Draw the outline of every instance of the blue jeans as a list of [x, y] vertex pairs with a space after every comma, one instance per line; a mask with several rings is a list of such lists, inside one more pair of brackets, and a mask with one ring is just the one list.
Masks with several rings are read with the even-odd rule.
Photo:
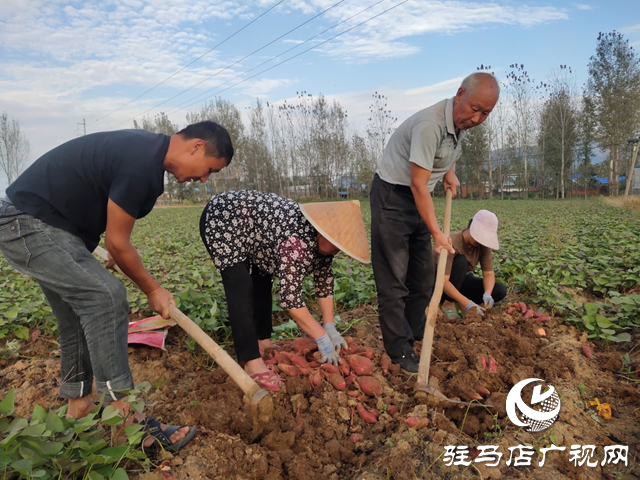
[[19, 210], [12, 205], [0, 199], [0, 251], [8, 262], [18, 271], [31, 277], [40, 285], [57, 319], [61, 354], [61, 380], [60, 395], [65, 398], [78, 398], [90, 395], [95, 375], [97, 393], [108, 402], [120, 399], [127, 395], [123, 392], [134, 387], [127, 356], [128, 309], [125, 286], [103, 267], [89, 252], [81, 239], [69, 233], [51, 226]]

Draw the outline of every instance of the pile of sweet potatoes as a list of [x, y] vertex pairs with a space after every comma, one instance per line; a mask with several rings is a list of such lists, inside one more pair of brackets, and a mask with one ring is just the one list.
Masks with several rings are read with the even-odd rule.
[[550, 319], [549, 315], [542, 311], [537, 311], [532, 308], [528, 307], [524, 302], [515, 302], [510, 306], [508, 308], [507, 313], [511, 314], [515, 312], [523, 314], [524, 318], [534, 318], [540, 322], [549, 321]]
[[[361, 400], [357, 407], [357, 413], [366, 423], [376, 423], [379, 415], [379, 411], [370, 409], [363, 403], [367, 396], [372, 397], [377, 397], [383, 394], [383, 387], [379, 379], [374, 376], [374, 364], [375, 352], [373, 348], [368, 346], [359, 347], [352, 338], [347, 336], [345, 339], [348, 346], [340, 351], [341, 365], [320, 364], [321, 355], [317, 350], [317, 345], [314, 340], [307, 338], [300, 338], [267, 356], [265, 363], [276, 372], [290, 377], [301, 376], [306, 376], [313, 389], [317, 391], [325, 385], [330, 385], [335, 388]], [[391, 364], [391, 360], [387, 354], [383, 352], [378, 361], [378, 365], [386, 375]], [[397, 412], [397, 407], [390, 406], [389, 411]]]

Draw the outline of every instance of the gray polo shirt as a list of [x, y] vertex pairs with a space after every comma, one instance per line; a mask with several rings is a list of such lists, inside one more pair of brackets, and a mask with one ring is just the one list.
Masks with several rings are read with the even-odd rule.
[[463, 130], [456, 137], [453, 119], [453, 97], [439, 102], [414, 114], [402, 123], [390, 138], [376, 172], [382, 180], [392, 184], [410, 186], [411, 162], [432, 172], [428, 185], [429, 192], [433, 192], [436, 184], [455, 163], [461, 155], [461, 140], [464, 134]]

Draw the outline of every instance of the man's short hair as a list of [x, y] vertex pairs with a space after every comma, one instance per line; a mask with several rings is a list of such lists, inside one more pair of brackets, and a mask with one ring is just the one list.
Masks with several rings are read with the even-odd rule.
[[466, 95], [473, 93], [478, 86], [479, 85], [481, 76], [488, 75], [492, 77], [495, 81], [497, 88], [498, 97], [500, 93], [500, 88], [499, 83], [493, 74], [486, 72], [474, 72], [463, 79], [460, 87], [464, 89]]
[[232, 142], [228, 131], [220, 125], [212, 121], [202, 121], [188, 126], [178, 132], [185, 140], [198, 139], [205, 141], [205, 153], [207, 156], [219, 158], [221, 157], [227, 159], [227, 165], [231, 163], [234, 153]]

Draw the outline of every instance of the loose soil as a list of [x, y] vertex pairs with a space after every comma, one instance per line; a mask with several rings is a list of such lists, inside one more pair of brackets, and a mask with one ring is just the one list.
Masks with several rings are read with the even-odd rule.
[[[602, 351], [587, 340], [585, 334], [554, 319], [541, 323], [518, 312], [507, 314], [507, 305], [496, 306], [482, 318], [469, 314], [456, 321], [438, 316], [430, 374], [439, 380], [439, 388], [449, 399], [472, 400], [482, 386], [489, 391], [480, 402], [492, 407], [466, 407], [443, 401], [431, 395], [421, 401], [414, 393], [415, 376], [406, 377], [395, 364], [384, 374], [380, 367], [382, 339], [375, 309], [370, 305], [340, 314], [343, 321], [359, 320], [348, 333], [359, 346], [374, 346], [374, 376], [383, 386], [383, 394], [373, 398], [353, 389], [338, 391], [326, 382], [314, 390], [306, 377], [285, 377], [286, 386], [273, 396], [275, 411], [260, 440], [251, 444], [252, 419], [238, 386], [205, 355], [191, 355], [184, 346], [185, 334], [174, 326], [169, 333], [166, 352], [143, 346], [130, 347], [130, 364], [136, 381], [146, 380], [155, 385], [148, 397], [150, 413], [166, 422], [197, 426], [200, 434], [178, 454], [166, 458], [162, 469], [138, 476], [141, 480], [164, 479], [355, 479], [359, 480], [432, 478], [613, 479], [640, 478], [638, 462], [640, 399], [638, 381], [631, 372], [625, 379], [619, 373], [640, 362], [632, 347], [631, 363], [623, 364], [623, 351]], [[41, 336], [22, 349], [19, 361], [0, 360], [0, 393], [16, 387], [17, 415], [29, 416], [36, 403], [46, 408], [63, 404], [57, 396], [59, 365], [52, 339]], [[562, 406], [558, 420], [547, 430], [532, 434], [512, 424], [506, 415], [505, 399], [512, 386], [525, 378], [541, 378], [558, 390]], [[448, 466], [443, 463], [446, 445], [468, 446], [473, 456], [478, 445], [498, 445], [503, 456], [498, 466], [491, 468], [475, 462], [468, 466]], [[595, 460], [602, 460], [604, 445], [629, 445], [628, 465], [575, 466], [568, 455], [572, 445], [597, 445]], [[538, 451], [553, 444], [566, 447], [564, 452], [548, 452], [544, 466], [538, 466], [540, 458], [536, 452], [531, 466], [506, 466], [510, 446], [531, 445]], [[376, 424], [367, 424], [357, 413], [358, 402], [381, 413]], [[589, 402], [596, 397], [612, 407], [612, 419], [603, 419]], [[428, 425], [415, 430], [403, 421], [410, 416], [428, 419]], [[498, 365], [495, 374], [484, 368], [491, 356]], [[581, 346], [590, 344], [593, 356], [586, 358]], [[281, 341], [282, 349], [291, 349], [290, 341]]]

